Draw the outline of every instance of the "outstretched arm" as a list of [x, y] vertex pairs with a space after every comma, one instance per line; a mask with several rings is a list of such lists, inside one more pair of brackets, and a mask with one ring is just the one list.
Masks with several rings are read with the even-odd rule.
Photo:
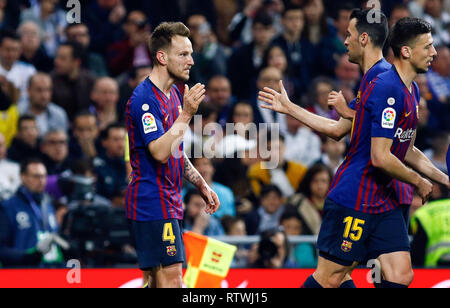
[[220, 202], [217, 195], [209, 186], [200, 174], [195, 168], [192, 164], [188, 157], [184, 153], [184, 178], [195, 186], [199, 191], [203, 198], [206, 203], [206, 207], [205, 212], [212, 215], [218, 210], [220, 206]]
[[262, 105], [263, 108], [290, 115], [292, 116], [307, 126], [320, 133], [322, 133], [336, 140], [339, 140], [351, 131], [352, 121], [342, 118], [338, 121], [337, 121], [322, 117], [310, 112], [303, 108], [291, 102], [281, 80], [280, 82], [281, 93], [267, 87], [262, 91], [260, 91], [258, 99], [266, 103], [268, 105]]

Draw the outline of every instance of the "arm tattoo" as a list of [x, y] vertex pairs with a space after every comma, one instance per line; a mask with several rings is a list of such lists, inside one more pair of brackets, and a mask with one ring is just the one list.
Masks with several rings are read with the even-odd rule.
[[184, 178], [195, 186], [199, 186], [203, 181], [203, 179], [199, 173], [194, 167], [188, 157], [184, 154]]

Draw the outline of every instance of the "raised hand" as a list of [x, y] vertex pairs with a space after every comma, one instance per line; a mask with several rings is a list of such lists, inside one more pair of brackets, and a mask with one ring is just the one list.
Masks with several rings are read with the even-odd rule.
[[205, 87], [203, 84], [197, 83], [195, 86], [190, 89], [189, 89], [188, 85], [185, 85], [184, 100], [184, 102], [183, 111], [188, 113], [190, 116], [194, 116], [197, 112], [199, 106], [202, 101], [204, 100], [205, 96]]
[[282, 81], [279, 82], [280, 86], [281, 94], [271, 88], [265, 87], [262, 92], [261, 90], [258, 95], [258, 99], [267, 104], [260, 107], [275, 111], [280, 113], [289, 114], [289, 106], [293, 104], [290, 100], [284, 87]]

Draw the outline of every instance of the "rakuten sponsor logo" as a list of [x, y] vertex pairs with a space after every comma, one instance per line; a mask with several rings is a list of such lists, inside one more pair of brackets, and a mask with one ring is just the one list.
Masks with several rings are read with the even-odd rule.
[[399, 141], [402, 143], [412, 140], [416, 132], [416, 130], [410, 129], [404, 131], [403, 129], [399, 128], [398, 128], [394, 136], [394, 138], [399, 138]]

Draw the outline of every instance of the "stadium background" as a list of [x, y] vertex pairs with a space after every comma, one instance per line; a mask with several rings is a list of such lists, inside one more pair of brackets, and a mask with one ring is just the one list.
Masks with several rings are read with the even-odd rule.
[[[239, 248], [231, 268], [282, 268], [287, 269], [314, 268], [318, 259], [314, 245], [321, 219], [321, 211], [330, 179], [344, 156], [348, 140], [336, 142], [315, 133], [288, 117], [282, 117], [262, 111], [256, 98], [257, 90], [265, 86], [277, 87], [277, 80], [282, 79], [294, 101], [312, 112], [335, 119], [338, 115], [326, 106], [327, 94], [334, 89], [341, 89], [348, 102], [353, 99], [362, 74], [357, 66], [348, 62], [344, 45], [348, 16], [353, 8], [366, 6], [367, 1], [291, 0], [170, 0], [162, 1], [104, 0], [80, 1], [81, 24], [67, 25], [66, 14], [70, 11], [65, 0], [2, 0], [0, 4], [0, 28], [2, 36], [11, 38], [0, 45], [0, 92], [1, 102], [0, 133], [0, 163], [5, 171], [0, 174], [0, 199], [9, 200], [20, 184], [19, 164], [31, 156], [38, 156], [44, 161], [49, 173], [47, 191], [51, 196], [61, 234], [72, 246], [64, 255], [64, 260], [79, 259], [83, 268], [136, 268], [136, 258], [123, 212], [127, 174], [125, 131], [123, 127], [125, 105], [133, 90], [152, 69], [147, 44], [151, 32], [161, 21], [183, 21], [190, 28], [196, 64], [191, 72], [190, 85], [200, 82], [207, 85], [207, 98], [199, 110], [202, 129], [209, 123], [244, 123], [278, 123], [283, 137], [281, 142], [270, 146], [282, 160], [275, 173], [261, 169], [262, 158], [193, 159], [193, 163], [218, 193], [223, 205], [221, 211], [211, 218], [201, 214], [199, 196], [186, 185], [183, 190], [186, 212], [185, 229], [235, 242]], [[417, 78], [421, 92], [420, 120], [416, 144], [443, 172], [448, 172], [445, 161], [450, 135], [450, 0], [393, 0], [380, 3], [391, 24], [403, 16], [418, 16], [433, 23], [438, 56], [430, 72]], [[240, 131], [229, 137], [232, 142], [225, 149], [227, 153], [247, 152], [257, 145]], [[192, 150], [215, 136], [191, 129], [185, 138], [186, 150]], [[22, 272], [0, 271], [0, 287], [7, 286]], [[412, 251], [416, 268], [423, 268], [423, 251]], [[437, 185], [432, 199], [445, 199], [448, 192]], [[39, 268], [42, 264], [22, 264], [19, 268]], [[416, 196], [413, 205], [413, 212], [422, 205]], [[281, 229], [290, 236], [274, 239]], [[47, 272], [35, 272], [37, 277], [52, 276]], [[135, 271], [129, 271], [124, 281], [137, 275]], [[386, 58], [392, 61], [392, 52], [386, 47]], [[4, 68], [9, 64], [15, 65], [11, 72]], [[65, 268], [63, 262], [50, 267]], [[439, 275], [449, 278], [448, 272], [442, 271]], [[272, 261], [281, 256], [283, 263]]]

